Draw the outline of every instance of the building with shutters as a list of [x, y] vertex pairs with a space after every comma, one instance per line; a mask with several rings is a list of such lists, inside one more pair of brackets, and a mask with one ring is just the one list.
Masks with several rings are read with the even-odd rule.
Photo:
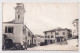
[[44, 31], [45, 41], [46, 44], [55, 43], [56, 42], [57, 43], [66, 42], [66, 40], [72, 36], [71, 34], [71, 30], [66, 28], [65, 29], [59, 28], [51, 30], [47, 31]]

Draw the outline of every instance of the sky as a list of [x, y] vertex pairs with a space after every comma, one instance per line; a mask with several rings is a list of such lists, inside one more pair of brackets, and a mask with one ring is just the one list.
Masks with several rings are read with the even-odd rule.
[[[44, 33], [42, 32], [54, 29], [60, 27], [60, 28], [64, 28], [73, 29], [73, 27], [72, 23], [74, 19], [78, 19], [79, 17], [79, 3], [77, 2], [23, 2], [25, 10], [24, 19], [24, 25], [25, 23], [27, 27], [35, 34], [43, 35]], [[15, 9], [14, 8], [16, 7], [16, 3], [12, 2], [14, 3], [9, 2], [11, 3], [7, 2], [4, 2], [3, 5], [3, 22], [6, 22], [11, 21], [15, 19]]]

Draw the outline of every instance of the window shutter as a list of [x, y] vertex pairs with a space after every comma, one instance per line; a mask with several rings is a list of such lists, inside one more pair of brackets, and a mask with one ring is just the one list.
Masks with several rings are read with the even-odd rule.
[[13, 33], [13, 27], [11, 27], [11, 33]]
[[5, 33], [7, 33], [7, 27], [5, 27]]

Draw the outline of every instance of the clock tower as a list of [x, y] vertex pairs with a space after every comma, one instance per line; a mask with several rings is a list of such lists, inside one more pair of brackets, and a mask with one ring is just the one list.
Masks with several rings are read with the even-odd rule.
[[24, 4], [22, 3], [17, 3], [17, 6], [15, 8], [15, 23], [25, 24], [24, 23], [24, 12], [25, 14]]

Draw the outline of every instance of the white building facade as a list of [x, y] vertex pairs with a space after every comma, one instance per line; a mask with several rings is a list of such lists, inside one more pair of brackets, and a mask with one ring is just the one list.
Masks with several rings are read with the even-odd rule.
[[24, 15], [25, 11], [23, 3], [17, 3], [17, 6], [15, 8], [15, 20], [8, 22], [3, 22], [2, 26], [3, 26], [2, 32], [3, 38], [3, 46], [6, 46], [6, 48], [11, 48], [13, 44], [21, 45], [26, 48], [28, 47], [26, 46], [31, 46], [33, 42], [32, 43], [33, 39], [32, 38], [33, 34], [25, 24], [24, 26]]
[[47, 31], [44, 32], [45, 38], [45, 43], [48, 44], [58, 42], [59, 43], [64, 42], [73, 35], [71, 35], [71, 30], [67, 29], [57, 28], [59, 29], [55, 29]]
[[79, 31], [79, 19], [75, 19], [72, 24], [73, 24], [74, 28], [72, 33], [73, 37], [78, 37]]

